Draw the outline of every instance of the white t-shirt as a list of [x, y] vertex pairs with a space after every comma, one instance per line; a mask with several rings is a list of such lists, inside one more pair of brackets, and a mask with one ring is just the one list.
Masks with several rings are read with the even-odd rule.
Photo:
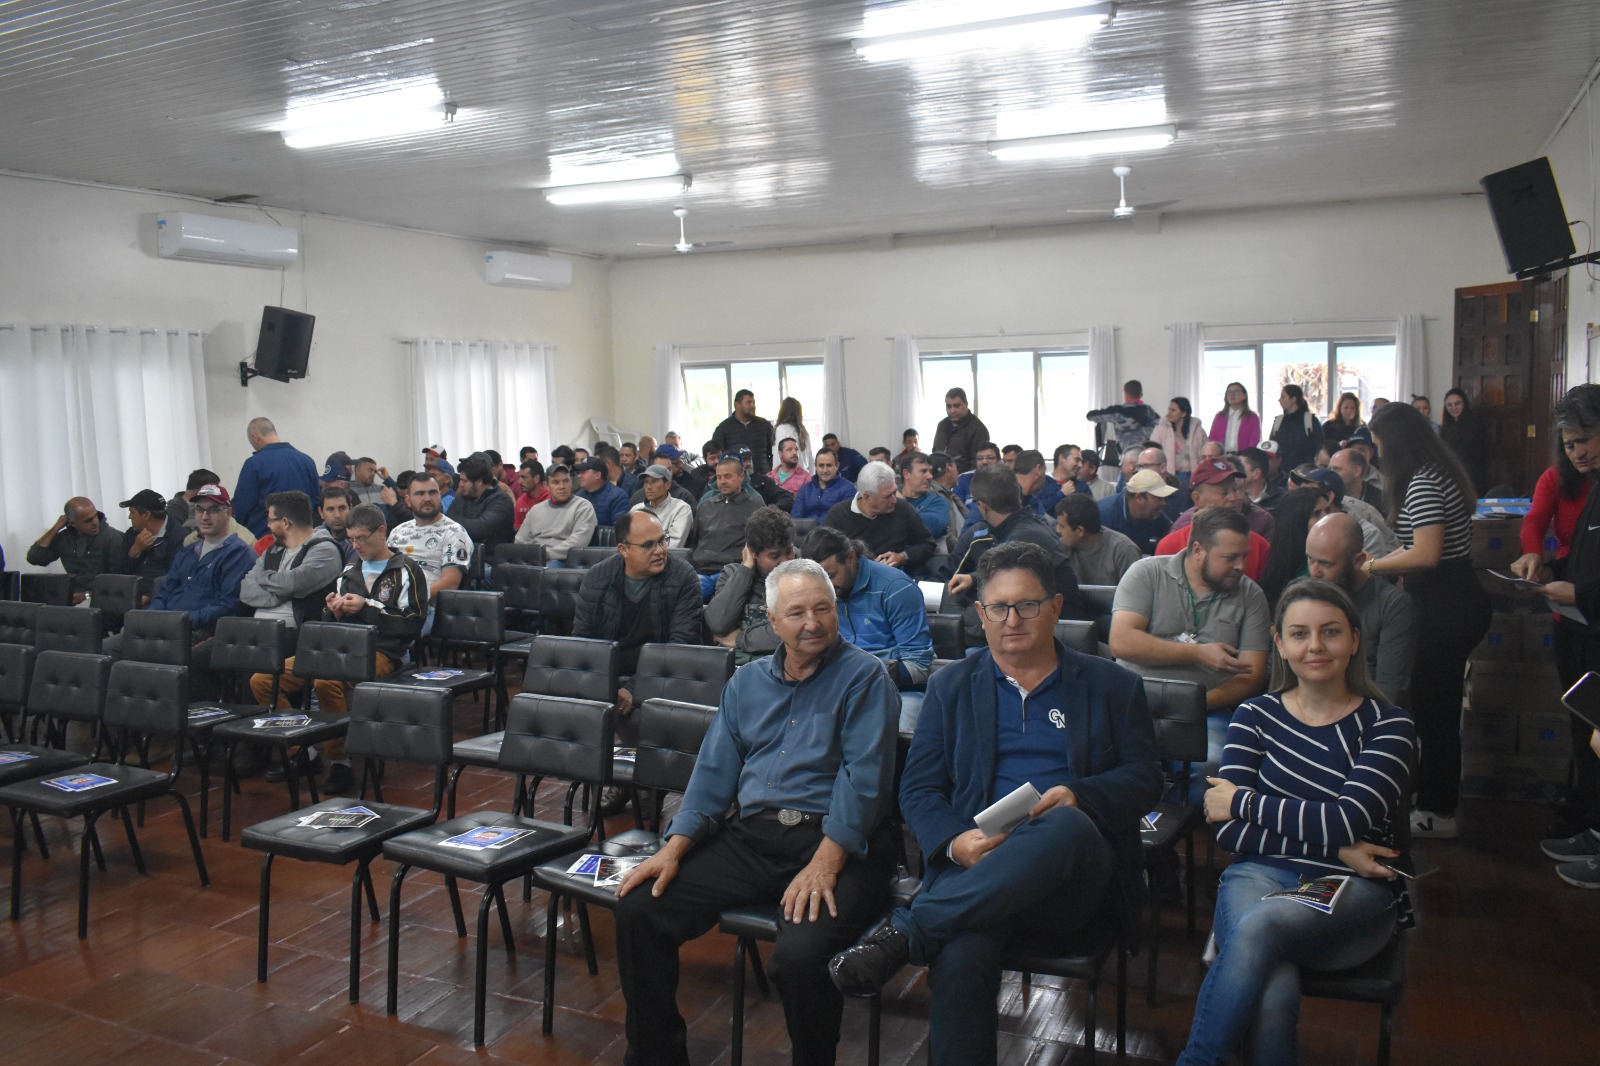
[[442, 515], [429, 525], [420, 525], [413, 519], [400, 524], [389, 534], [388, 545], [392, 551], [410, 556], [423, 570], [431, 587], [442, 575], [445, 566], [455, 566], [465, 570], [470, 566], [473, 547], [470, 537], [460, 525]]

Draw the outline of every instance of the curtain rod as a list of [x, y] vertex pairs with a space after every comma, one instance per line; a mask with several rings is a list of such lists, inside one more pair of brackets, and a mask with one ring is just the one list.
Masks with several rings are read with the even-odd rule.
[[[1008, 331], [1002, 329], [997, 332], [987, 333], [938, 335], [928, 334], [911, 334], [912, 340], [950, 340], [1048, 336], [1087, 334], [1091, 330], [1087, 327], [1072, 327], [1074, 328], [1032, 330], [1022, 331], [1018, 330]], [[883, 339], [892, 341], [897, 338], [890, 336]]]
[[[204, 336], [205, 332], [200, 330], [169, 328], [171, 329], [118, 327], [82, 326], [86, 332], [105, 332], [113, 334], [124, 334], [135, 332], [141, 335], [153, 335], [166, 333], [187, 334]], [[65, 326], [33, 325], [24, 327], [14, 323], [0, 323], [0, 329], [9, 331], [24, 328], [32, 332], [45, 332], [62, 328], [70, 328]]]
[[[774, 340], [731, 342], [682, 343], [674, 345], [681, 351], [685, 349], [717, 349], [743, 347], [772, 346], [825, 343], [826, 339], [814, 337], [795, 340]], [[855, 340], [854, 336], [840, 336], [841, 341]]]
[[[1201, 322], [1202, 329], [1277, 326], [1325, 325], [1393, 323], [1399, 316], [1384, 318], [1303, 319], [1294, 319], [1283, 321], [1237, 322]], [[1423, 322], [1435, 322], [1439, 320], [1436, 316], [1424, 316]], [[1170, 330], [1170, 324], [1163, 328]]]

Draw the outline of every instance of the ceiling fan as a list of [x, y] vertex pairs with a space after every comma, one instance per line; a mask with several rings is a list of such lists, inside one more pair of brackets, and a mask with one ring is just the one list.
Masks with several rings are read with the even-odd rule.
[[[1119, 183], [1119, 202], [1111, 211], [1111, 218], [1118, 220], [1132, 218], [1137, 211], [1156, 211], [1180, 202], [1176, 199], [1131, 205], [1126, 200], [1126, 179], [1131, 173], [1131, 167], [1124, 165], [1117, 165], [1111, 168]], [[1065, 209], [1065, 214], [1086, 214], [1104, 216], [1105, 212], [1103, 208], [1081, 208], [1077, 209]]]
[[679, 222], [680, 238], [676, 244], [661, 244], [637, 242], [637, 247], [654, 248], [671, 248], [680, 254], [685, 254], [697, 249], [702, 249], [732, 245], [732, 241], [713, 241], [689, 242], [686, 237], [685, 220], [688, 212], [686, 208], [680, 206], [673, 209], [673, 214]]

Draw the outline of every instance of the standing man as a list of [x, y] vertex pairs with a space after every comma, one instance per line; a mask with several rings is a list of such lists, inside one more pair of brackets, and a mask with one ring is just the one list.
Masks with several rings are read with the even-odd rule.
[[841, 476], [838, 455], [833, 449], [825, 447], [817, 452], [814, 459], [815, 476], [800, 488], [796, 495], [791, 514], [795, 518], [806, 518], [821, 522], [825, 520], [831, 508], [841, 502], [850, 500], [855, 495], [855, 485]]
[[990, 439], [987, 428], [971, 409], [964, 389], [955, 386], [946, 393], [945, 404], [947, 416], [936, 425], [932, 451], [948, 453], [955, 462], [959, 471], [964, 472], [975, 468], [977, 447]]
[[1306, 545], [1307, 570], [1312, 578], [1336, 583], [1349, 594], [1359, 613], [1361, 624], [1361, 650], [1367, 658], [1369, 675], [1393, 705], [1407, 706], [1412, 665], [1418, 636], [1414, 624], [1412, 597], [1385, 578], [1362, 570], [1370, 555], [1364, 550], [1362, 525], [1349, 513], [1333, 512], [1319, 520], [1308, 534]]
[[236, 490], [233, 495], [233, 507], [239, 521], [258, 538], [269, 532], [265, 500], [268, 495], [285, 491], [302, 491], [309, 500], [319, 498], [321, 485], [318, 467], [309, 456], [280, 440], [272, 420], [258, 416], [247, 424], [247, 438], [254, 453], [242, 465]]
[[598, 523], [592, 504], [574, 495], [572, 474], [565, 465], [558, 464], [548, 468], [546, 478], [550, 498], [532, 507], [514, 538], [520, 544], [542, 544], [545, 548], [548, 567], [565, 568], [569, 551], [589, 545]]
[[690, 505], [672, 494], [671, 473], [661, 464], [652, 464], [639, 476], [642, 484], [643, 502], [633, 505], [631, 512], [647, 511], [656, 517], [662, 528], [667, 548], [687, 548], [694, 529], [694, 513]]
[[874, 462], [864, 468], [856, 484], [857, 492], [851, 500], [835, 504], [828, 512], [825, 525], [843, 532], [847, 538], [864, 542], [877, 562], [908, 572], [921, 568], [934, 554], [934, 541], [918, 514], [908, 502], [897, 495], [894, 472], [886, 463]]
[[766, 581], [770, 622], [783, 644], [774, 654], [738, 670], [725, 688], [678, 812], [669, 824], [662, 849], [627, 874], [617, 892], [617, 959], [626, 1010], [627, 1061], [634, 1066], [688, 1066], [687, 1026], [676, 1005], [680, 945], [715, 927], [722, 909], [741, 904], [777, 902], [783, 913], [769, 968], [782, 1001], [795, 1065], [822, 1066], [834, 1063], [843, 1003], [827, 977], [827, 962], [885, 910], [895, 851], [893, 835], [884, 824], [894, 769], [895, 692], [879, 660], [839, 639], [833, 586], [817, 563], [796, 559], [776, 567]]
[[500, 490], [498, 471], [482, 457], [473, 456], [460, 464], [457, 494], [448, 511], [448, 518], [465, 531], [474, 544], [481, 546], [487, 556], [497, 545], [511, 542], [515, 534], [514, 521], [515, 503], [509, 494]]
[[75, 497], [68, 500], [52, 525], [26, 551], [26, 560], [30, 565], [43, 567], [59, 560], [65, 572], [72, 577], [72, 603], [81, 603], [92, 588], [94, 578], [101, 573], [120, 573], [126, 558], [123, 547], [123, 532], [107, 525], [104, 516], [87, 497]]
[[129, 528], [122, 538], [123, 557], [119, 571], [141, 577], [141, 590], [150, 588], [167, 573], [189, 530], [168, 515], [166, 499], [157, 491], [145, 488], [120, 505], [128, 509]]
[[745, 525], [762, 505], [759, 497], [745, 491], [743, 462], [731, 454], [720, 459], [715, 466], [715, 482], [717, 494], [701, 502], [696, 508], [695, 521], [698, 541], [692, 556], [694, 567], [700, 575], [702, 601], [710, 600], [719, 574], [723, 566], [741, 559], [745, 545]]
[[607, 480], [607, 463], [602, 459], [595, 457], [578, 462], [576, 468], [579, 484], [577, 497], [589, 503], [594, 511], [599, 526], [610, 527], [628, 510], [628, 494]]
[[472, 542], [465, 530], [441, 512], [439, 483], [432, 477], [416, 476], [409, 487], [407, 501], [414, 517], [390, 530], [387, 543], [391, 550], [410, 558], [420, 566], [428, 581], [429, 620], [439, 591], [460, 589], [471, 560]]
[[1122, 454], [1135, 450], [1147, 440], [1160, 419], [1159, 414], [1142, 400], [1142, 383], [1135, 379], [1125, 382], [1123, 403], [1091, 411], [1085, 415], [1087, 420], [1107, 425]]
[[[1013, 542], [987, 553], [977, 575], [988, 648], [940, 671], [930, 684], [923, 713], [908, 755], [900, 792], [901, 808], [924, 853], [924, 887], [911, 905], [896, 909], [887, 925], [830, 963], [834, 984], [848, 995], [871, 995], [907, 962], [930, 966], [930, 1061], [937, 1066], [983, 1066], [997, 1062], [999, 965], [1008, 941], [1052, 945], [1094, 926], [1118, 920], [1131, 927], [1139, 922], [1145, 891], [1138, 820], [1158, 799], [1162, 777], [1141, 679], [1104, 660], [1071, 651], [1053, 639], [1060, 608], [1049, 559], [1038, 546]], [[976, 827], [975, 815], [1026, 782], [1041, 795], [1015, 830], [990, 837]]]
[[750, 450], [754, 470], [759, 474], [766, 474], [772, 467], [775, 431], [771, 423], [755, 414], [756, 403], [753, 391], [742, 389], [735, 394], [733, 413], [715, 428], [712, 439], [720, 453], [725, 454], [743, 447]]
[[796, 550], [794, 525], [791, 517], [775, 507], [763, 507], [752, 516], [745, 526], [745, 545], [741, 561], [724, 566], [718, 578], [715, 592], [705, 609], [705, 622], [717, 643], [735, 649], [735, 663], [740, 666], [775, 651], [780, 643], [768, 617], [765, 582], [768, 575], [780, 564], [794, 558]]

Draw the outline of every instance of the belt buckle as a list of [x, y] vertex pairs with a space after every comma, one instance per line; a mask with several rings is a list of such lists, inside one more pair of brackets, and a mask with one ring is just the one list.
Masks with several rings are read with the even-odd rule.
[[803, 820], [803, 813], [796, 810], [787, 809], [783, 809], [778, 812], [778, 819], [783, 826], [794, 826], [800, 824]]

